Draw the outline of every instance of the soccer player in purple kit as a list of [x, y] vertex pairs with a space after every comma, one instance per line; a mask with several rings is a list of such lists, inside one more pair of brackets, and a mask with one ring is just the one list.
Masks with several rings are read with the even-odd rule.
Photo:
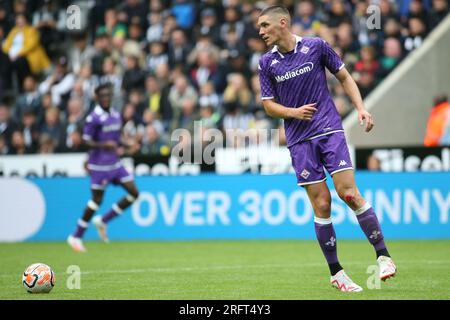
[[118, 154], [118, 149], [120, 142], [122, 122], [120, 114], [115, 110], [111, 106], [113, 91], [111, 84], [105, 83], [98, 86], [95, 91], [98, 103], [93, 110], [86, 118], [83, 135], [83, 139], [90, 148], [87, 166], [91, 180], [91, 185], [92, 199], [89, 200], [84, 210], [82, 218], [78, 220], [77, 226], [75, 232], [68, 237], [67, 242], [77, 252], [86, 252], [82, 239], [91, 219], [102, 203], [105, 189], [109, 183], [121, 185], [128, 194], [119, 201], [114, 204], [109, 212], [102, 216], [94, 216], [93, 223], [96, 227], [101, 238], [107, 243], [106, 225], [113, 219], [117, 217], [137, 199], [138, 195], [138, 191], [132, 175], [125, 169], [120, 160]]
[[365, 124], [365, 131], [369, 132], [374, 126], [373, 118], [365, 109], [358, 87], [339, 57], [327, 42], [319, 38], [303, 38], [291, 33], [291, 18], [287, 8], [277, 5], [265, 9], [260, 13], [258, 24], [260, 29], [259, 34], [268, 46], [273, 48], [261, 57], [259, 64], [259, 76], [264, 109], [269, 116], [284, 119], [287, 144], [299, 185], [305, 188], [315, 213], [314, 222], [317, 239], [328, 264], [331, 275], [330, 284], [343, 292], [353, 292], [362, 291], [361, 287], [352, 281], [340, 264], [337, 255], [337, 246], [336, 237], [331, 218], [331, 195], [326, 183], [325, 169], [331, 174], [337, 194], [354, 212], [361, 228], [376, 251], [380, 279], [385, 280], [396, 275], [396, 267], [387, 250], [378, 219], [371, 205], [363, 199], [356, 185], [351, 161], [341, 121], [327, 86], [325, 67], [329, 70], [340, 82], [358, 112], [358, 118], [361, 125]]

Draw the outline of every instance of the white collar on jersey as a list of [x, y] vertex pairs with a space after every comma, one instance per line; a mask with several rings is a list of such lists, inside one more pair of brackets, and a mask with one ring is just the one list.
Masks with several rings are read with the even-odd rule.
[[[94, 109], [94, 111], [98, 116], [107, 115], [108, 115], [108, 112], [103, 109], [99, 104], [97, 104]], [[109, 114], [115, 117], [117, 117], [118, 112], [110, 107], [110, 111]]]
[[[296, 42], [294, 50], [294, 53], [297, 53], [297, 49], [298, 43], [302, 41], [302, 37], [298, 36], [299, 35], [294, 35]], [[272, 50], [271, 52], [273, 53], [277, 52], [283, 59], [284, 57], [284, 56], [278, 49], [278, 47], [279, 46], [275, 45]]]

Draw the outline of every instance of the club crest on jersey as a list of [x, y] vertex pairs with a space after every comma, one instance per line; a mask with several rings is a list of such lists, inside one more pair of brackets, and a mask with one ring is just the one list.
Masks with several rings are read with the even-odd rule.
[[284, 74], [275, 76], [276, 81], [279, 83], [304, 74], [309, 72], [313, 70], [314, 66], [313, 62], [308, 62], [303, 64], [297, 68], [293, 70], [288, 71]]
[[301, 53], [306, 54], [309, 52], [309, 47], [305, 46], [302, 46], [302, 48], [300, 50]]

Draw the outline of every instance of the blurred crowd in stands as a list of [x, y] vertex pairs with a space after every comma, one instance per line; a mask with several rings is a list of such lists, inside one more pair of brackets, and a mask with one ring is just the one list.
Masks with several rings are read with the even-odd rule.
[[[319, 36], [329, 42], [341, 56], [365, 97], [391, 72], [408, 53], [421, 45], [427, 35], [448, 13], [448, 0], [380, 0], [270, 1], [205, 0], [201, 1], [177, 0], [104, 0], [100, 1], [34, 0], [0, 0], [0, 39], [2, 46], [0, 57], [0, 154], [18, 154], [86, 151], [81, 136], [85, 116], [95, 105], [94, 89], [99, 83], [110, 82], [114, 85], [114, 106], [123, 116], [123, 134], [127, 144], [124, 154], [167, 155], [171, 145], [170, 136], [174, 129], [183, 128], [193, 131], [194, 121], [201, 121], [203, 127], [222, 130], [282, 128], [282, 122], [267, 117], [261, 105], [257, 68], [259, 59], [268, 49], [258, 35], [257, 20], [262, 7], [282, 3], [289, 8], [293, 16], [293, 32], [304, 37]], [[329, 86], [340, 114], [345, 117], [352, 107], [338, 81], [329, 74]], [[73, 3], [81, 8], [81, 30], [72, 30], [66, 27], [67, 9]], [[371, 22], [366, 8], [375, 3], [381, 12], [380, 28], [371, 30], [367, 27]], [[281, 134], [276, 137], [283, 145], [285, 137]]]

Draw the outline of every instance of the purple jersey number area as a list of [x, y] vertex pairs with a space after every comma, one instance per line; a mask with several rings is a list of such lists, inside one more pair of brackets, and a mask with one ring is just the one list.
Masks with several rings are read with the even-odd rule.
[[[96, 106], [94, 110], [87, 116], [83, 134], [83, 139], [87, 141], [91, 140], [97, 142], [116, 141], [119, 145], [122, 122], [120, 114], [114, 110], [108, 112], [104, 110], [99, 106]], [[88, 167], [91, 169], [106, 167], [113, 167], [119, 165], [120, 162], [116, 150], [110, 150], [98, 148], [94, 148], [89, 151]]]
[[317, 103], [316, 108], [318, 109], [310, 122], [296, 119], [285, 119], [285, 130], [288, 147], [307, 139], [326, 134], [343, 130], [341, 119], [333, 101], [327, 85], [325, 68], [334, 74], [344, 67], [344, 63], [331, 47], [323, 40], [319, 38], [303, 38], [296, 36], [296, 46], [294, 50], [286, 53], [279, 52], [277, 46], [262, 56], [259, 63], [259, 75], [262, 100], [273, 99], [278, 103], [286, 107], [300, 107], [306, 104]]

